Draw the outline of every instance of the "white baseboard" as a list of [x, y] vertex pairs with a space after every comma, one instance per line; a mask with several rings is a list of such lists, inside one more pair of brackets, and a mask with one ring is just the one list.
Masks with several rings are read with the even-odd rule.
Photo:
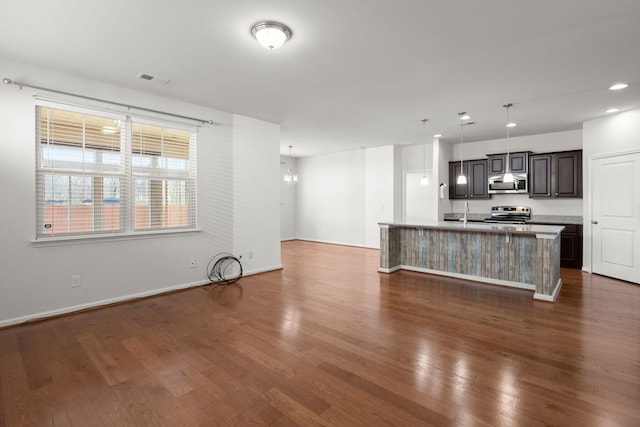
[[535, 285], [531, 284], [488, 278], [478, 276], [435, 270], [411, 266], [405, 265], [401, 265], [390, 269], [393, 270], [401, 269], [418, 272], [450, 277], [472, 281], [508, 287], [535, 291]]
[[534, 299], [552, 302], [556, 302], [555, 301], [563, 284], [562, 279], [558, 279], [558, 281], [554, 290], [551, 295], [549, 295], [538, 293], [534, 293]]
[[[194, 282], [172, 286], [164, 288], [151, 290], [134, 294], [130, 294], [98, 301], [72, 306], [57, 309], [4, 320], [0, 320], [0, 328], [20, 324], [27, 322], [49, 318], [94, 308], [105, 306], [116, 303], [130, 301], [161, 294], [205, 285], [210, 283], [208, 279]], [[282, 269], [282, 265], [277, 265], [243, 272], [243, 276], [248, 276], [276, 270]]]
[[277, 265], [248, 271], [243, 271], [243, 276], [248, 276], [267, 272], [272, 271], [283, 269], [283, 266], [280, 264]]
[[379, 250], [379, 248], [377, 247], [360, 244], [349, 243], [343, 242], [324, 240], [305, 238], [298, 238], [294, 240], [308, 241], [311, 242], [328, 244], [346, 246], [356, 247], [370, 249], [375, 249]]
[[[535, 291], [536, 289], [535, 285], [531, 284], [501, 280], [457, 273], [441, 271], [405, 265], [401, 265], [390, 268], [379, 268], [378, 271], [384, 273], [392, 273], [401, 269], [418, 272], [457, 278], [472, 281], [490, 284]], [[551, 295], [534, 292], [533, 298], [539, 300], [555, 302], [563, 284], [562, 279], [559, 279]]]
[[[535, 291], [535, 285], [517, 282], [507, 281], [462, 274], [422, 268], [404, 265], [401, 265], [390, 268], [379, 268], [378, 271], [384, 273], [392, 273], [401, 269], [424, 273], [444, 276], [491, 284]], [[534, 292], [533, 298], [539, 300], [553, 302], [555, 302], [563, 284], [562, 279], [559, 279], [551, 295]]]

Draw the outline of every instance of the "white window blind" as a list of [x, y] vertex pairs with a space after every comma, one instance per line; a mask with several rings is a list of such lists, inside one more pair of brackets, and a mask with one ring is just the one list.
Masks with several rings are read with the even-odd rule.
[[179, 227], [196, 227], [195, 208], [196, 182], [195, 166], [195, 133], [191, 132], [141, 123], [134, 119], [132, 123], [132, 176], [134, 181], [133, 190], [135, 205], [134, 226], [136, 230], [143, 230]]
[[194, 130], [181, 129], [158, 122], [152, 124], [138, 121], [133, 117], [83, 109], [45, 106], [36, 106], [37, 163], [36, 168], [37, 215], [36, 238], [113, 233], [127, 233], [139, 231], [196, 228], [196, 179], [195, 160], [196, 134]]

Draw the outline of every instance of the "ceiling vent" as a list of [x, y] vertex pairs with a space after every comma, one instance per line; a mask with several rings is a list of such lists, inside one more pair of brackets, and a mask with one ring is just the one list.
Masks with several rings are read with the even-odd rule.
[[171, 80], [166, 78], [161, 77], [152, 75], [147, 73], [146, 73], [141, 72], [136, 75], [136, 79], [137, 78], [144, 80], [150, 81], [164, 85], [166, 85], [171, 82]]

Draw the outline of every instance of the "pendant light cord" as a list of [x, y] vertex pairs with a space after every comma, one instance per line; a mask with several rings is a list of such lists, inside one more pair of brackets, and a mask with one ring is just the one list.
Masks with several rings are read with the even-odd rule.
[[460, 126], [461, 129], [460, 134], [460, 145], [459, 149], [461, 168], [461, 175], [464, 175], [463, 164], [462, 152], [463, 136], [464, 123], [465, 122], [461, 121]]
[[506, 159], [505, 174], [511, 173], [510, 172], [510, 118], [510, 108], [513, 104], [509, 103], [502, 105], [506, 108], [507, 114], [507, 121], [506, 125], [507, 133], [507, 154]]
[[423, 163], [423, 178], [427, 177], [426, 176], [426, 122], [429, 120], [425, 118], [426, 119], [422, 119], [423, 127], [423, 153], [422, 157]]

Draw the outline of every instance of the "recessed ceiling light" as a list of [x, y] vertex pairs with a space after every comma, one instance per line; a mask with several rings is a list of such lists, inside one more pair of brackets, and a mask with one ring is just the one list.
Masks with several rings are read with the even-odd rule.
[[517, 125], [517, 123], [513, 122], [509, 122], [511, 123], [506, 124], [506, 127], [510, 128], [518, 126]]
[[616, 113], [620, 111], [620, 109], [618, 108], [610, 108], [605, 111], [607, 113]]
[[436, 138], [441, 138], [442, 136], [442, 134], [434, 134], [433, 137]]
[[468, 120], [472, 117], [471, 116], [463, 112], [464, 113], [459, 113], [460, 117], [460, 120]]
[[619, 90], [627, 88], [630, 85], [626, 83], [617, 83], [611, 86], [610, 86], [609, 90]]
[[251, 33], [262, 46], [271, 50], [278, 49], [293, 36], [291, 30], [285, 25], [277, 22], [267, 21], [263, 21], [254, 25], [251, 29]]

